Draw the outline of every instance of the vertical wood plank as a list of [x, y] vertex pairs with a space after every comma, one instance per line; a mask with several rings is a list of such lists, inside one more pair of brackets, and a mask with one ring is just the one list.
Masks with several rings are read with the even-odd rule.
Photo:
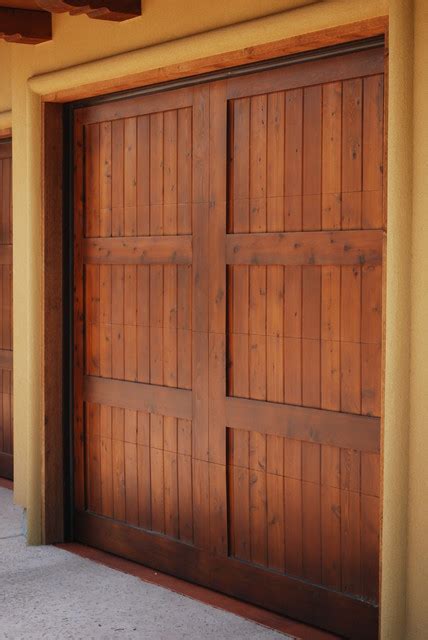
[[321, 302], [321, 408], [332, 410], [340, 410], [340, 304], [341, 282], [341, 268], [337, 266], [321, 267]]
[[178, 466], [177, 453], [165, 450], [164, 453], [164, 471], [165, 493], [165, 534], [175, 538], [179, 538], [179, 505], [178, 482]]
[[356, 229], [361, 228], [362, 200], [361, 196], [362, 182], [362, 80], [357, 78], [343, 82], [343, 104], [342, 129], [342, 229]]
[[124, 409], [112, 408], [112, 452], [113, 464], [112, 468], [113, 478], [113, 493], [114, 519], [121, 521], [125, 521], [126, 517], [125, 479], [125, 463], [124, 440]]
[[302, 552], [303, 577], [316, 583], [321, 583], [321, 503], [320, 482], [321, 460], [321, 450], [320, 445], [303, 441], [302, 446]]
[[115, 120], [112, 124], [112, 236], [124, 236], [124, 181], [123, 177], [124, 167], [124, 125], [123, 120]]
[[304, 406], [320, 407], [321, 399], [321, 384], [320, 339], [321, 317], [321, 267], [302, 267], [302, 274], [302, 390], [302, 402]]
[[165, 497], [164, 474], [164, 451], [160, 448], [155, 448], [152, 446], [150, 450], [151, 460], [151, 504], [152, 526], [153, 531], [161, 533], [165, 533]]
[[150, 235], [150, 115], [145, 115], [137, 118], [137, 235], [142, 236]]
[[100, 433], [101, 439], [100, 446], [101, 466], [101, 492], [102, 514], [107, 517], [113, 517], [113, 487], [112, 464], [112, 411], [110, 407], [100, 406]]
[[134, 526], [138, 526], [139, 522], [138, 486], [137, 446], [136, 443], [124, 442], [125, 473], [126, 521]]
[[135, 236], [137, 232], [137, 118], [128, 118], [124, 120], [124, 221], [124, 236]]
[[182, 455], [178, 454], [178, 498], [179, 520], [179, 535], [180, 539], [189, 544], [193, 543], [193, 498], [192, 475], [192, 463], [190, 455]]
[[289, 439], [284, 439], [284, 476], [285, 520], [285, 560], [286, 572], [297, 577], [301, 577], [303, 572], [303, 554], [302, 547], [303, 543], [302, 528], [302, 450], [300, 441]]
[[361, 266], [342, 267], [341, 315], [341, 410], [347, 412], [360, 413], [361, 409], [361, 285]]
[[303, 93], [302, 89], [288, 90], [285, 96], [285, 103], [286, 107], [285, 116], [285, 178], [284, 182], [285, 200], [285, 231], [298, 231], [302, 229], [302, 165], [303, 143]]
[[383, 80], [382, 74], [364, 78], [363, 129], [364, 133], [363, 144], [363, 204], [362, 225], [364, 229], [382, 228], [383, 220], [382, 201], [383, 169], [383, 119], [384, 115]]
[[340, 82], [323, 85], [323, 129], [322, 138], [323, 142], [322, 157], [322, 229], [340, 229], [341, 225], [341, 139], [342, 117], [342, 89]]
[[331, 446], [321, 445], [321, 532], [322, 554], [322, 582], [326, 587], [341, 589], [341, 554], [340, 541], [341, 527], [340, 504], [340, 460], [339, 449]]
[[302, 401], [302, 267], [285, 267], [284, 272], [284, 388], [284, 401], [287, 403], [300, 405]]
[[322, 88], [318, 86], [304, 88], [303, 96], [304, 104], [303, 139], [303, 195], [302, 218], [302, 227], [304, 231], [321, 230], [321, 203], [322, 145]]
[[110, 237], [112, 233], [112, 126], [110, 122], [104, 122], [100, 124], [100, 150], [99, 157], [100, 165], [99, 169], [100, 179], [100, 237]]
[[86, 195], [85, 218], [85, 233], [86, 237], [99, 237], [100, 233], [100, 125], [97, 123], [86, 126], [85, 130], [85, 138], [86, 152], [85, 157], [87, 168], [85, 175], [86, 187], [85, 191]]

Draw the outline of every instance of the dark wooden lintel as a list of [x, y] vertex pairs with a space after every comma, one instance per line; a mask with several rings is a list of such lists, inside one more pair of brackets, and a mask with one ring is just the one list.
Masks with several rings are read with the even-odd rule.
[[37, 0], [37, 3], [41, 8], [51, 12], [68, 12], [73, 15], [85, 14], [92, 18], [114, 21], [124, 21], [141, 15], [141, 0]]
[[4, 38], [7, 42], [27, 44], [37, 44], [52, 40], [52, 24], [51, 15], [45, 11], [16, 9], [0, 7], [0, 38]]

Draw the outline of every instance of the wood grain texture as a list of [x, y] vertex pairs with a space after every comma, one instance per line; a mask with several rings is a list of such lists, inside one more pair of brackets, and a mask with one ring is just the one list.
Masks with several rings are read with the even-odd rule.
[[0, 141], [0, 475], [9, 479], [13, 479], [13, 324], [12, 317], [13, 295], [12, 270], [12, 241], [13, 237], [12, 220], [12, 146], [10, 140]]
[[190, 236], [151, 236], [144, 238], [135, 238], [129, 239], [119, 238], [87, 239], [84, 243], [84, 260], [86, 264], [192, 264], [192, 242]]
[[[379, 159], [379, 106], [382, 99], [383, 51], [377, 49], [229, 79], [77, 109], [77, 125], [84, 121], [84, 174], [79, 177], [87, 192], [76, 251], [83, 268], [77, 292], [81, 296], [83, 365], [79, 401], [85, 422], [84, 448], [78, 463], [84, 466], [85, 491], [83, 505], [76, 500], [80, 537], [102, 546], [115, 531], [114, 551], [126, 555], [139, 540], [156, 566], [285, 612], [284, 589], [290, 588], [293, 615], [333, 626], [338, 633], [376, 635], [380, 436], [380, 326], [384, 229], [378, 225]], [[371, 621], [356, 631], [348, 617], [365, 603]], [[335, 596], [336, 619], [329, 623], [318, 605]], [[366, 131], [372, 131], [374, 146], [364, 146]], [[258, 575], [263, 580], [264, 590], [250, 586]], [[369, 162], [369, 147], [377, 160]]]
[[[365, 483], [359, 484], [360, 464], [378, 478], [380, 443], [379, 380], [381, 286], [384, 234], [379, 221], [383, 143], [378, 132], [383, 128], [381, 74], [364, 76], [370, 66], [353, 74], [352, 64], [357, 64], [358, 55], [347, 70], [325, 66], [319, 74], [309, 63], [303, 71], [303, 90], [293, 72], [256, 74], [229, 81], [229, 202], [226, 259], [228, 266], [228, 396], [227, 400], [229, 503], [231, 551], [236, 558], [268, 568], [272, 564], [282, 572], [334, 589], [374, 600], [368, 584], [361, 581], [361, 549], [367, 544], [366, 575], [371, 575], [376, 538], [374, 520], [378, 505], [370, 503]], [[363, 503], [367, 522], [363, 530], [359, 511]]]
[[161, 386], [112, 380], [88, 376], [85, 379], [84, 401], [100, 403], [105, 405], [137, 410], [144, 410], [154, 413], [159, 413], [188, 420], [192, 418], [191, 403], [191, 395], [187, 390], [168, 388]]
[[[231, 427], [250, 429], [258, 432], [275, 434], [312, 442], [333, 444], [338, 446], [367, 451], [379, 452], [380, 446], [380, 420], [377, 418], [295, 406], [236, 398], [228, 398], [226, 402], [226, 412], [227, 422]], [[261, 424], [268, 425], [262, 430]]]
[[362, 231], [338, 231], [336, 232], [318, 232], [234, 234], [228, 234], [226, 245], [226, 259], [228, 264], [286, 265], [290, 266], [311, 265], [341, 265], [364, 264], [380, 264], [382, 259], [383, 231], [366, 233]]

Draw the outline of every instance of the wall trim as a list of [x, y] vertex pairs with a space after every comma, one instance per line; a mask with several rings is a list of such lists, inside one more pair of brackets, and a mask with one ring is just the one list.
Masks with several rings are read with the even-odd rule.
[[[162, 50], [163, 45], [156, 46], [114, 56], [97, 61], [74, 66], [66, 69], [35, 76], [29, 80], [29, 87], [36, 94], [42, 97], [42, 101], [64, 103], [170, 81], [191, 76], [197, 76], [218, 70], [240, 66], [255, 62], [272, 59], [382, 35], [386, 34], [388, 27], [388, 16], [377, 17], [325, 29], [266, 43], [160, 67], [156, 67], [140, 71], [146, 64], [149, 51], [153, 54]], [[97, 75], [98, 81], [85, 83], [82, 79], [92, 75]], [[128, 74], [123, 74], [124, 67], [128, 70]]]
[[8, 110], [10, 111], [0, 112], [0, 138], [10, 138], [12, 135], [12, 110]]

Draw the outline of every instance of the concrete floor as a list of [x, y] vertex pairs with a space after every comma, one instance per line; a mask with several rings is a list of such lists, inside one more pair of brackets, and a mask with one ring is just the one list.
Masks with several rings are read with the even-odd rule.
[[155, 640], [284, 640], [292, 637], [269, 629], [225, 611], [220, 610], [72, 554], [54, 547], [27, 547], [23, 533], [23, 517], [20, 509], [12, 505], [12, 492], [0, 487], [0, 640], [114, 639], [112, 638]]

